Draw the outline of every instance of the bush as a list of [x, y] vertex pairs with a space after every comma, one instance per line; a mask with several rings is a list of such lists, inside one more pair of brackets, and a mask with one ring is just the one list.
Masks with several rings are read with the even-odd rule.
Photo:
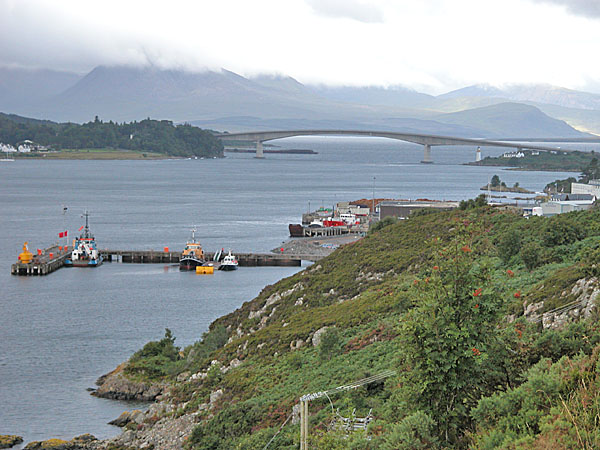
[[507, 264], [513, 256], [517, 255], [521, 249], [521, 238], [520, 233], [517, 229], [512, 229], [501, 235], [498, 245], [498, 254], [505, 264]]
[[159, 341], [152, 341], [145, 344], [143, 348], [132, 355], [125, 369], [127, 374], [149, 379], [156, 379], [173, 374], [174, 367], [179, 358], [179, 348], [174, 345], [175, 339], [170, 329], [166, 328], [164, 338]]
[[372, 226], [368, 229], [370, 233], [375, 232], [384, 228], [388, 226], [396, 224], [398, 221], [397, 217], [389, 216], [371, 225]]
[[533, 241], [526, 244], [521, 248], [520, 252], [520, 256], [526, 268], [530, 271], [537, 267], [541, 264], [542, 258], [542, 248], [539, 243]]
[[398, 423], [391, 426], [391, 430], [384, 435], [381, 450], [428, 450], [436, 447], [437, 440], [435, 437], [435, 422], [430, 416], [422, 411], [417, 411], [403, 419]]
[[333, 327], [326, 330], [321, 338], [321, 342], [319, 346], [319, 355], [322, 360], [329, 360], [338, 353], [340, 352], [341, 348], [341, 340], [337, 328]]

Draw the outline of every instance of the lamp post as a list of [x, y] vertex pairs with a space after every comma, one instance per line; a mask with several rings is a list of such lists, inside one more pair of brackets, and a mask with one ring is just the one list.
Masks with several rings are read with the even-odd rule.
[[373, 192], [372, 209], [372, 221], [374, 220], [375, 212], [375, 184], [376, 178], [374, 175], [373, 180]]

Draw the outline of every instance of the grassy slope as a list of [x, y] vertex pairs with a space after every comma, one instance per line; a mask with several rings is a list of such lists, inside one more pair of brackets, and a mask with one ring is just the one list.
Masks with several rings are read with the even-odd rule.
[[[522, 314], [524, 303], [550, 298], [553, 307], [573, 300], [563, 291], [575, 281], [586, 276], [591, 261], [586, 249], [597, 248], [600, 241], [600, 214], [596, 212], [574, 213], [549, 219], [537, 218], [526, 220], [515, 214], [482, 209], [420, 215], [386, 228], [354, 244], [344, 247], [312, 267], [264, 289], [258, 297], [214, 322], [204, 342], [210, 341], [211, 335], [226, 330], [230, 342], [211, 352], [198, 351], [206, 344], [199, 343], [185, 350], [186, 357], [172, 364], [166, 371], [173, 374], [205, 370], [215, 358], [227, 367], [234, 358], [243, 363], [224, 374], [213, 367], [205, 379], [177, 384], [172, 394], [178, 402], [187, 402], [182, 412], [191, 412], [208, 401], [209, 393], [222, 388], [224, 394], [213, 411], [200, 414], [207, 421], [197, 427], [189, 442], [190, 447], [201, 449], [261, 448], [286, 418], [299, 396], [344, 384], [390, 368], [400, 369], [402, 353], [398, 329], [415, 296], [413, 280], [428, 276], [437, 249], [449, 242], [465, 222], [474, 224], [478, 253], [476, 261], [488, 260], [492, 267], [492, 286], [504, 301], [506, 313]], [[315, 444], [320, 448], [385, 448], [394, 423], [402, 418], [399, 395], [402, 377], [378, 385], [361, 388], [333, 399], [335, 406], [347, 415], [356, 407], [359, 417], [372, 408], [378, 420], [373, 429], [376, 438], [369, 442], [360, 440], [351, 447], [345, 447], [324, 431], [332, 416], [327, 401], [315, 401], [311, 405]], [[590, 352], [598, 334], [584, 342], [582, 337], [566, 337], [555, 331], [540, 331], [539, 326], [522, 323], [523, 342], [515, 342], [511, 350], [498, 364], [512, 367], [507, 379], [501, 386], [492, 380], [489, 392], [500, 395], [508, 388], [514, 388], [524, 381], [522, 372], [544, 357], [555, 360], [583, 349]], [[505, 262], [497, 257], [499, 244], [507, 233], [519, 234], [522, 246], [531, 241], [541, 248], [536, 268], [527, 271], [517, 252]], [[311, 344], [312, 333], [324, 326], [335, 326], [339, 335], [328, 352]], [[287, 425], [270, 448], [295, 448], [298, 440], [298, 427]], [[513, 336], [512, 326], [500, 321], [499, 326]], [[485, 432], [472, 438], [485, 440]], [[461, 431], [473, 434], [473, 427]], [[494, 448], [482, 443], [480, 448]], [[507, 268], [515, 274], [508, 277]], [[294, 349], [299, 340], [302, 347]]]
[[65, 149], [55, 152], [42, 153], [12, 154], [18, 158], [53, 159], [61, 159], [70, 160], [74, 159], [81, 160], [123, 160], [146, 159], [165, 159], [171, 157], [166, 154], [128, 150], [116, 149], [94, 149]]
[[541, 152], [536, 156], [531, 156], [531, 151], [525, 151], [525, 157], [519, 158], [487, 157], [478, 162], [471, 162], [467, 164], [470, 165], [511, 167], [535, 170], [562, 171], [568, 171], [579, 172], [588, 166], [591, 161], [596, 155], [589, 152], [581, 152], [577, 151], [566, 154], [553, 154], [546, 152]]

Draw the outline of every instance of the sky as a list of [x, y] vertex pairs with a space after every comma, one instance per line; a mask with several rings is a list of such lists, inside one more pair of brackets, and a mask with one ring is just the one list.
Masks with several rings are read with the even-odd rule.
[[0, 0], [0, 66], [59, 69], [84, 73], [99, 65], [147, 65], [196, 71], [224, 68], [246, 76], [261, 74], [289, 75], [303, 83], [342, 85], [406, 86], [426, 93], [437, 94], [473, 84], [543, 83], [600, 93], [600, 0], [195, 0], [117, 0]]

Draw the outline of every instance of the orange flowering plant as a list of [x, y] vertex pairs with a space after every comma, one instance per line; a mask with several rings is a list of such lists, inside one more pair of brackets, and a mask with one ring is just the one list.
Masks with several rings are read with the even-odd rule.
[[452, 446], [463, 438], [457, 430], [465, 429], [470, 421], [469, 411], [477, 402], [483, 393], [489, 349], [495, 339], [497, 318], [500, 313], [501, 297], [491, 286], [492, 265], [481, 258], [477, 259], [477, 244], [473, 241], [472, 224], [457, 227], [456, 235], [450, 245], [434, 254], [440, 255], [433, 261], [427, 274], [430, 282], [414, 284], [412, 288], [414, 305], [404, 316], [401, 326], [403, 373], [406, 378], [406, 386], [413, 386], [412, 390], [403, 394], [413, 402], [412, 406], [423, 411], [433, 419], [436, 425], [438, 438], [444, 445]]

